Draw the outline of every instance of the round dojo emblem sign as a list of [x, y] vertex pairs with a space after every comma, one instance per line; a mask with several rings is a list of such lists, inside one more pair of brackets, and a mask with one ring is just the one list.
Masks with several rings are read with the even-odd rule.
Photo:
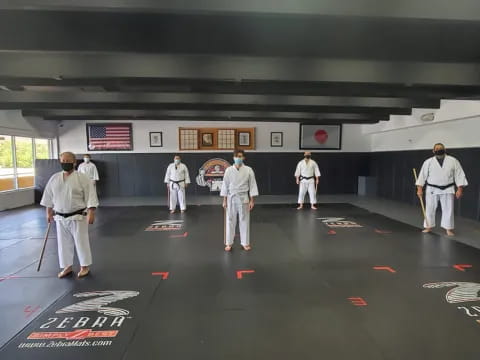
[[208, 187], [212, 191], [220, 191], [223, 180], [224, 173], [227, 168], [230, 167], [230, 163], [223, 159], [218, 158], [214, 158], [209, 160], [205, 162], [199, 170], [199, 173], [196, 178], [196, 182], [198, 186], [204, 187]]
[[314, 136], [317, 142], [321, 144], [325, 144], [327, 142], [328, 138], [328, 132], [325, 130], [324, 129], [320, 129], [315, 132]]

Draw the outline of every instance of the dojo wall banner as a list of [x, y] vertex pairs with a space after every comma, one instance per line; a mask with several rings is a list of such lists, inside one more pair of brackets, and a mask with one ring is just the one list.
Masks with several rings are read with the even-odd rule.
[[203, 187], [208, 187], [211, 192], [216, 191], [220, 191], [222, 186], [223, 178], [225, 171], [230, 165], [228, 161], [220, 158], [214, 158], [207, 161], [202, 165], [196, 178], [196, 182], [198, 186]]
[[330, 149], [341, 150], [342, 125], [320, 125], [300, 124], [300, 149]]

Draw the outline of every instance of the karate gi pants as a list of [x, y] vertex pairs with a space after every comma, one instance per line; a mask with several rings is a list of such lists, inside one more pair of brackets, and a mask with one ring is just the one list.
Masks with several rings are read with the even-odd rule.
[[56, 220], [57, 237], [58, 247], [58, 252], [60, 267], [63, 268], [73, 265], [74, 255], [74, 249], [76, 249], [78, 259], [81, 266], [90, 266], [92, 263], [92, 258], [89, 240], [87, 217], [83, 217], [83, 220]]
[[178, 202], [181, 210], [186, 210], [186, 204], [185, 187], [175, 183], [171, 182], [169, 187], [170, 191], [170, 210], [175, 210], [177, 205], [177, 200]]
[[249, 208], [248, 195], [232, 195], [227, 198], [226, 223], [226, 245], [231, 246], [234, 242], [235, 231], [237, 222], [237, 215], [239, 220], [240, 239], [242, 247], [250, 244], [250, 212]]
[[441, 227], [449, 230], [454, 229], [454, 194], [449, 193], [445, 194], [432, 194], [432, 191], [427, 189], [426, 194], [426, 213], [427, 222], [424, 221], [424, 227], [427, 227], [427, 223], [428, 222], [428, 227], [435, 227], [436, 219], [435, 221], [436, 211], [439, 203], [440, 203], [442, 212], [441, 223]]
[[311, 179], [309, 180], [301, 180], [299, 186], [299, 191], [298, 202], [299, 204], [303, 204], [306, 193], [308, 192], [310, 200], [310, 204], [316, 204], [315, 180]]

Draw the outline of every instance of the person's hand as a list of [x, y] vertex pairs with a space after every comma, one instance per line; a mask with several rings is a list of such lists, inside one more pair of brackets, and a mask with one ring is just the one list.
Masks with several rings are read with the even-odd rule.
[[417, 187], [417, 195], [418, 197], [422, 197], [423, 195], [423, 188], [421, 187]]
[[222, 205], [225, 210], [227, 207], [227, 201], [228, 200], [224, 199]]
[[185, 188], [187, 188], [189, 184], [187, 183], [185, 183]]
[[298, 178], [296, 178], [296, 183], [298, 186], [300, 182]]
[[319, 179], [316, 179], [315, 184], [316, 182], [317, 187], [319, 183]]
[[48, 213], [47, 216], [47, 223], [53, 223], [54, 221], [54, 217], [53, 213]]
[[93, 224], [95, 220], [95, 212], [93, 211], [88, 211], [87, 216], [88, 225], [89, 224]]
[[254, 207], [254, 201], [252, 198], [249, 203], [249, 210], [252, 210]]
[[463, 195], [463, 188], [458, 188], [455, 195], [457, 199], [460, 199]]

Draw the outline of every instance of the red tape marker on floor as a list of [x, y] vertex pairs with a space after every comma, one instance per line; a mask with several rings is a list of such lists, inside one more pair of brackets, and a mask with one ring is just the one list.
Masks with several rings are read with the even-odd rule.
[[162, 278], [162, 280], [164, 280], [168, 279], [169, 273], [170, 272], [152, 272], [152, 275], [155, 276], [161, 276]]
[[253, 270], [240, 270], [238, 271], [237, 272], [237, 279], [241, 279], [243, 278], [243, 274], [248, 274], [256, 272]]
[[178, 235], [170, 235], [170, 238], [182, 238], [182, 237], [184, 238], [188, 236], [188, 232], [185, 232], [185, 233]]
[[348, 300], [350, 300], [353, 305], [356, 306], [366, 306], [368, 305], [366, 301], [361, 297], [349, 297]]
[[330, 235], [335, 235], [336, 233], [336, 231], [334, 230], [329, 230], [328, 233]]
[[379, 234], [389, 234], [393, 232], [386, 230], [385, 230], [375, 229], [374, 231]]
[[470, 268], [472, 268], [472, 265], [468, 264], [457, 264], [452, 267], [460, 271], [465, 272], [465, 269]]
[[376, 266], [372, 268], [375, 270], [383, 270], [388, 271], [392, 273], [396, 273], [396, 272], [393, 268], [386, 266]]
[[32, 306], [29, 305], [24, 308], [25, 317], [27, 318], [31, 316], [34, 313], [40, 309], [40, 306], [36, 306], [36, 307], [32, 309]]

